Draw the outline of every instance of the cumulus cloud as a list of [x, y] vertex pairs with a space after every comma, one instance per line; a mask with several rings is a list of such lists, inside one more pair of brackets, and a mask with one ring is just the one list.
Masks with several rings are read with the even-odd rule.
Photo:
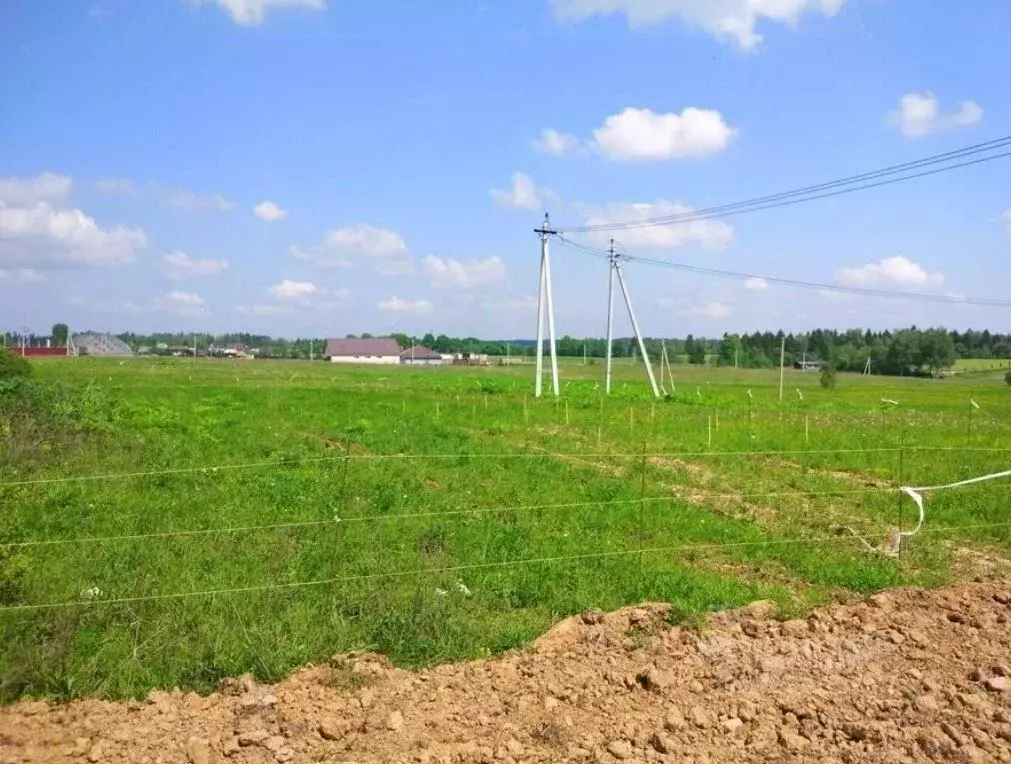
[[715, 110], [686, 107], [680, 113], [655, 113], [651, 110], [628, 107], [620, 113], [607, 117], [602, 126], [594, 131], [593, 146], [605, 156], [616, 161], [633, 162], [655, 162], [692, 157], [699, 157], [718, 153], [726, 149], [736, 131], [727, 125], [721, 113]]
[[271, 301], [250, 305], [238, 305], [235, 310], [243, 315], [264, 316], [290, 315], [297, 312], [334, 310], [346, 307], [350, 294], [349, 290], [328, 288], [308, 281], [297, 281], [285, 279], [271, 287], [268, 291]]
[[291, 299], [297, 299], [309, 297], [318, 292], [319, 288], [313, 282], [298, 282], [287, 279], [271, 287], [270, 292], [275, 298], [284, 300]]
[[580, 22], [595, 16], [624, 14], [630, 27], [635, 28], [658, 24], [675, 18], [690, 26], [696, 27], [722, 40], [729, 40], [745, 51], [753, 49], [763, 40], [756, 27], [760, 21], [776, 22], [795, 28], [804, 12], [820, 12], [826, 16], [833, 16], [847, 0], [553, 0], [556, 18], [564, 22]]
[[725, 317], [731, 314], [733, 310], [732, 305], [721, 301], [710, 301], [683, 311], [682, 314], [688, 316], [696, 316], [714, 318], [720, 318]]
[[745, 280], [744, 285], [745, 289], [753, 291], [763, 291], [769, 289], [769, 284], [766, 279], [759, 277], [752, 277]]
[[575, 151], [580, 146], [580, 140], [576, 135], [545, 127], [541, 132], [539, 138], [532, 140], [533, 147], [542, 152], [558, 156]]
[[263, 23], [268, 10], [300, 7], [308, 10], [323, 11], [326, 7], [326, 0], [187, 0], [191, 5], [198, 6], [206, 4], [215, 4], [228, 14], [235, 23], [245, 26], [253, 26]]
[[133, 261], [138, 250], [146, 246], [146, 236], [141, 229], [119, 225], [103, 228], [81, 210], [67, 207], [57, 203], [69, 194], [71, 182], [67, 177], [44, 173], [34, 178], [9, 178], [0, 182], [0, 264], [24, 264], [38, 267], [76, 265], [114, 265]]
[[488, 301], [484, 303], [485, 309], [494, 311], [498, 310], [513, 311], [523, 313], [529, 313], [536, 310], [537, 304], [536, 297], [528, 294], [510, 295], [498, 301]]
[[183, 189], [162, 187], [158, 184], [152, 184], [155, 193], [159, 200], [165, 205], [182, 211], [194, 213], [207, 212], [227, 212], [235, 209], [235, 204], [218, 193], [202, 194]]
[[128, 195], [133, 193], [135, 189], [132, 179], [127, 178], [103, 178], [93, 182], [92, 186], [95, 191], [101, 193], [124, 195]]
[[424, 300], [407, 300], [394, 296], [386, 300], [383, 300], [377, 303], [377, 308], [383, 311], [409, 314], [422, 315], [427, 314], [432, 312], [433, 306], [431, 302]]
[[216, 259], [196, 259], [181, 251], [177, 250], [162, 257], [161, 264], [169, 278], [180, 280], [188, 278], [218, 275], [228, 267], [227, 261]]
[[20, 269], [0, 269], [0, 285], [25, 285], [45, 282], [46, 278], [44, 274], [36, 270], [28, 268], [22, 268]]
[[271, 316], [290, 315], [296, 312], [295, 306], [290, 305], [274, 303], [262, 303], [251, 305], [238, 305], [235, 309], [240, 315], [257, 316]]
[[487, 286], [503, 282], [506, 277], [506, 267], [500, 258], [495, 256], [482, 260], [463, 262], [454, 259], [428, 255], [423, 260], [424, 271], [433, 287], [468, 288]]
[[555, 198], [554, 194], [547, 189], [539, 188], [529, 176], [522, 172], [516, 172], [512, 174], [510, 187], [506, 189], [492, 189], [490, 193], [493, 200], [498, 204], [502, 206], [531, 210], [540, 208], [546, 200]]
[[923, 286], [943, 283], [945, 277], [939, 272], [930, 273], [917, 263], [903, 256], [894, 256], [856, 267], [842, 268], [837, 275], [837, 280], [847, 286], [871, 286], [880, 284], [904, 286]]
[[891, 113], [888, 118], [889, 123], [898, 128], [902, 134], [908, 137], [921, 137], [931, 134], [940, 133], [976, 124], [982, 119], [983, 111], [975, 101], [969, 100], [961, 102], [957, 110], [942, 114], [940, 102], [933, 93], [927, 91], [922, 93], [911, 92], [901, 98], [899, 108]]
[[[725, 249], [733, 242], [734, 232], [730, 224], [717, 220], [694, 220], [680, 224], [626, 229], [619, 232], [615, 237], [623, 248], [630, 250], [637, 249], [674, 249], [690, 244], [698, 244], [707, 249], [718, 250]], [[618, 222], [642, 220], [673, 215], [681, 216], [692, 212], [692, 208], [679, 202], [660, 199], [654, 202], [632, 203], [624, 202], [614, 203], [603, 206], [584, 206], [585, 225], [589, 226], [606, 225]], [[601, 246], [605, 245], [612, 234], [604, 232], [592, 236], [594, 243]]]
[[179, 291], [172, 291], [154, 300], [153, 306], [156, 311], [168, 313], [182, 317], [201, 317], [209, 314], [204, 298], [196, 294]]
[[49, 172], [44, 172], [39, 175], [31, 177], [16, 177], [0, 178], [0, 202], [13, 206], [30, 206], [39, 202], [59, 202], [68, 198], [71, 192], [72, 182], [70, 177]]
[[307, 249], [296, 246], [289, 247], [289, 254], [294, 258], [313, 262], [318, 266], [350, 268], [359, 263], [369, 263], [380, 275], [401, 275], [414, 272], [415, 267], [404, 238], [398, 232], [362, 223], [328, 231], [321, 243]]
[[282, 209], [272, 201], [266, 200], [255, 206], [253, 210], [256, 217], [266, 222], [271, 223], [279, 221], [285, 218], [288, 214], [287, 210]]

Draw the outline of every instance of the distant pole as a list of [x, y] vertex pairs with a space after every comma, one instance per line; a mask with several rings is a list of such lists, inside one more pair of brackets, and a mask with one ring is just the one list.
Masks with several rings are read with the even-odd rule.
[[541, 265], [538, 298], [538, 318], [535, 393], [535, 397], [540, 397], [542, 390], [543, 360], [543, 328], [545, 309], [547, 314], [552, 376], [552, 388], [555, 396], [559, 396], [559, 387], [554, 317], [550, 269], [548, 237], [557, 233], [550, 226], [549, 217], [546, 213], [542, 226], [534, 231], [540, 235], [541, 243]]
[[780, 373], [779, 388], [779, 401], [781, 402], [783, 398], [784, 371], [785, 365], [785, 334], [784, 334], [781, 341]]
[[314, 359], [313, 341], [310, 337], [310, 361], [312, 362]]
[[606, 330], [607, 334], [606, 339], [606, 360], [605, 383], [605, 394], [609, 396], [611, 388], [612, 367], [613, 323], [613, 297], [614, 275], [613, 259], [614, 257], [614, 242], [612, 238], [610, 246], [608, 296], [608, 300]]
[[586, 344], [584, 341], [583, 346], [583, 365], [585, 366], [587, 362], [586, 348]]

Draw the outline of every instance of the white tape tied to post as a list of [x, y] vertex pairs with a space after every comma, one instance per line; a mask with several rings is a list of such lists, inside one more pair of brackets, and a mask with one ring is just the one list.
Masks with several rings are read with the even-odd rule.
[[948, 484], [918, 487], [901, 487], [900, 491], [906, 494], [916, 503], [918, 510], [918, 520], [916, 525], [911, 531], [898, 531], [898, 537], [912, 538], [920, 529], [925, 519], [925, 513], [922, 492], [944, 490], [1011, 476], [1011, 470], [1006, 470], [1001, 472], [980, 476]]

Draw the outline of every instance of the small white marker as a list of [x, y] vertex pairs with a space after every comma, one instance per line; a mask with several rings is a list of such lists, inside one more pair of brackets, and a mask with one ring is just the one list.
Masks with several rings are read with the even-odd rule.
[[971, 405], [976, 409], [979, 410], [980, 408], [979, 404], [975, 401], [975, 400], [971, 399], [970, 400]]
[[895, 400], [887, 398], [883, 398], [882, 397], [881, 402], [893, 405], [899, 405], [899, 402]]
[[798, 388], [796, 391], [800, 400], [804, 400], [804, 396], [801, 390]]
[[697, 386], [696, 391], [696, 395], [699, 396], [701, 395], [700, 388], [701, 387]]
[[753, 394], [751, 389], [750, 390], [749, 388], [747, 392], [749, 399], [753, 399]]

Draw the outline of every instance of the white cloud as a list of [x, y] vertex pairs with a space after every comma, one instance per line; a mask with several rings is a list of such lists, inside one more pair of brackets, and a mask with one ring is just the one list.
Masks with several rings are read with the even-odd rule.
[[957, 110], [946, 114], [942, 113], [940, 103], [933, 93], [926, 91], [922, 93], [910, 92], [901, 98], [899, 108], [888, 116], [889, 123], [897, 127], [904, 136], [911, 137], [920, 137], [930, 134], [945, 132], [961, 127], [974, 125], [982, 119], [983, 111], [975, 101], [968, 100], [961, 102]]
[[156, 299], [153, 304], [154, 310], [173, 314], [182, 317], [199, 317], [208, 315], [209, 311], [203, 298], [196, 294], [179, 291], [173, 291]]
[[770, 21], [796, 28], [803, 13], [810, 11], [819, 11], [826, 16], [833, 16], [847, 0], [553, 0], [556, 17], [564, 22], [579, 22], [597, 15], [602, 16], [624, 14], [630, 27], [635, 28], [658, 24], [677, 17], [687, 25], [697, 27], [721, 40], [730, 40], [746, 51], [753, 49], [762, 39], [756, 28], [759, 21]]
[[336, 289], [320, 286], [312, 282], [285, 279], [270, 288], [269, 292], [272, 302], [246, 306], [238, 306], [237, 310], [248, 315], [280, 315], [293, 313], [296, 309], [303, 312], [307, 310], [320, 311], [334, 310], [345, 307], [350, 296], [349, 289]]
[[494, 201], [498, 204], [504, 206], [531, 210], [540, 208], [546, 200], [556, 198], [554, 194], [549, 190], [537, 187], [533, 180], [526, 174], [522, 172], [514, 172], [511, 177], [511, 186], [507, 189], [492, 189], [490, 193]]
[[289, 254], [297, 259], [312, 261], [317, 265], [346, 268], [352, 267], [358, 262], [370, 262], [380, 275], [402, 275], [414, 272], [415, 268], [405, 241], [398, 232], [360, 223], [351, 226], [328, 231], [322, 242], [306, 250], [293, 246], [289, 248]]
[[102, 193], [128, 195], [133, 193], [135, 189], [132, 179], [126, 178], [103, 178], [93, 182], [92, 186], [95, 191]]
[[146, 246], [146, 236], [141, 229], [119, 225], [109, 228], [101, 228], [93, 219], [78, 209], [57, 209], [42, 200], [31, 206], [19, 207], [0, 202], [0, 263], [27, 263], [37, 265], [114, 265], [134, 261], [136, 251]]
[[766, 279], [759, 277], [752, 277], [745, 280], [744, 285], [745, 289], [753, 291], [763, 291], [769, 289], [769, 283]]
[[312, 296], [318, 292], [319, 288], [313, 282], [298, 282], [287, 279], [270, 288], [270, 292], [274, 298], [282, 300], [293, 299], [298, 299]]
[[264, 303], [263, 304], [245, 305], [236, 306], [235, 311], [243, 315], [256, 316], [271, 316], [290, 315], [295, 313], [295, 309], [292, 305]]
[[28, 268], [22, 268], [20, 269], [0, 269], [0, 285], [23, 285], [46, 282], [46, 278], [44, 274], [36, 270]]
[[[672, 249], [695, 243], [712, 250], [726, 249], [734, 240], [734, 229], [726, 222], [715, 220], [694, 220], [674, 225], [633, 228], [619, 231], [613, 236], [621, 247], [628, 250], [639, 249]], [[651, 203], [614, 203], [600, 207], [584, 206], [585, 224], [589, 226], [604, 225], [620, 222], [641, 220], [674, 215], [681, 216], [692, 212], [692, 208], [681, 203], [660, 199]], [[605, 232], [593, 235], [594, 243], [604, 246], [613, 234]]]
[[56, 202], [65, 200], [70, 194], [73, 181], [69, 177], [48, 172], [44, 172], [37, 176], [31, 177], [16, 177], [0, 178], [0, 203], [4, 203], [14, 206], [29, 206], [38, 202]]
[[326, 8], [326, 0], [189, 0], [189, 4], [197, 6], [208, 3], [214, 3], [230, 16], [235, 23], [245, 26], [257, 25], [263, 22], [268, 10], [276, 9], [300, 7], [312, 10], [321, 11]]
[[628, 107], [620, 113], [607, 117], [602, 126], [594, 131], [594, 147], [611, 160], [630, 162], [656, 162], [689, 157], [698, 157], [718, 153], [728, 147], [736, 131], [727, 125], [719, 111], [686, 106], [680, 113], [655, 113], [651, 110]]
[[571, 152], [577, 149], [580, 143], [579, 139], [576, 135], [569, 133], [564, 133], [550, 128], [546, 128], [541, 131], [539, 138], [532, 141], [532, 145], [538, 150], [546, 153], [558, 156]]
[[713, 318], [721, 318], [732, 314], [733, 308], [730, 304], [720, 301], [711, 301], [682, 312], [683, 315], [690, 316], [697, 316]]
[[377, 308], [383, 311], [421, 315], [427, 314], [432, 312], [433, 306], [431, 302], [424, 300], [405, 300], [395, 296], [387, 300], [384, 300], [377, 303]]
[[463, 262], [454, 259], [428, 255], [423, 260], [424, 269], [432, 287], [470, 288], [502, 283], [506, 277], [506, 267], [500, 258], [495, 256], [482, 260]]
[[218, 193], [200, 194], [183, 189], [166, 188], [156, 184], [152, 184], [158, 198], [166, 205], [183, 211], [196, 213], [201, 212], [227, 212], [235, 209], [235, 204]]
[[923, 267], [903, 256], [893, 256], [879, 261], [856, 267], [842, 268], [837, 275], [837, 281], [848, 286], [870, 286], [878, 284], [892, 284], [902, 286], [920, 286], [943, 283], [944, 277], [940, 272], [929, 273]]
[[485, 303], [486, 310], [503, 310], [529, 313], [536, 310], [537, 304], [536, 296], [521, 294], [507, 297], [499, 301]]
[[282, 209], [272, 201], [266, 200], [254, 206], [254, 214], [260, 219], [266, 222], [271, 223], [279, 221], [287, 217], [288, 211]]
[[181, 251], [177, 250], [162, 257], [161, 262], [162, 267], [170, 278], [179, 280], [192, 277], [211, 276], [219, 274], [228, 267], [227, 261], [215, 259], [196, 259]]

